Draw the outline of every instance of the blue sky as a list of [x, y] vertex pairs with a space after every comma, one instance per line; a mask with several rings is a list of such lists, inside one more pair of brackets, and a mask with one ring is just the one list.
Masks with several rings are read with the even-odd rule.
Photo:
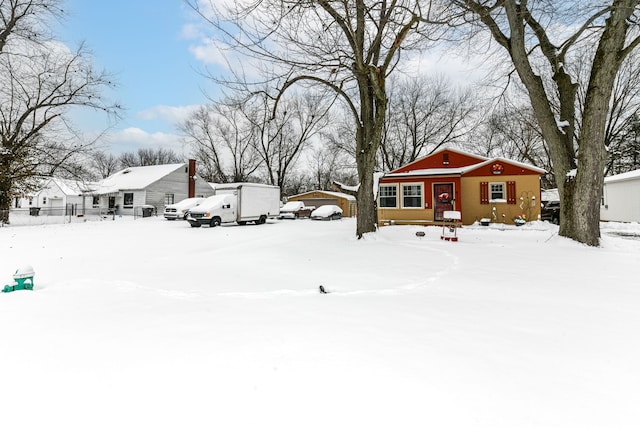
[[[72, 49], [84, 41], [93, 54], [96, 68], [113, 73], [118, 86], [116, 91], [107, 93], [108, 97], [124, 106], [123, 117], [110, 131], [108, 150], [116, 154], [127, 151], [134, 151], [141, 147], [170, 148], [185, 157], [189, 155], [187, 148], [183, 147], [176, 126], [194, 107], [208, 102], [207, 95], [214, 98], [218, 95], [217, 88], [201, 74], [208, 70], [218, 74], [225, 66], [220, 53], [207, 39], [213, 31], [181, 0], [64, 0], [66, 16], [58, 31], [58, 37]], [[448, 54], [443, 62], [443, 55], [436, 50], [435, 56], [417, 58], [409, 68], [418, 73], [430, 73], [443, 72], [455, 81], [467, 81], [474, 68], [465, 60]], [[100, 132], [114, 123], [102, 115], [82, 111], [74, 116], [75, 125], [87, 133]]]
[[[61, 40], [72, 48], [84, 41], [93, 54], [96, 68], [105, 69], [114, 75], [118, 86], [116, 91], [107, 93], [109, 97], [122, 104], [125, 109], [123, 120], [117, 123], [110, 138], [110, 148], [112, 152], [132, 151], [141, 146], [164, 146], [180, 151], [175, 123], [178, 117], [183, 117], [189, 107], [207, 102], [204, 92], [215, 95], [215, 87], [200, 74], [204, 69], [204, 63], [193, 55], [199, 41], [191, 37], [186, 37], [188, 25], [193, 22], [192, 13], [182, 0], [111, 0], [107, 1], [65, 0], [66, 16], [58, 32]], [[103, 130], [109, 122], [103, 115], [81, 113], [74, 118], [77, 126], [87, 132]]]

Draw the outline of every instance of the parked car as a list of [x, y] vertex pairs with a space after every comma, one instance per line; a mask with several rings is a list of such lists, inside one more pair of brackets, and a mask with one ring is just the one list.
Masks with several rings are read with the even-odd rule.
[[544, 221], [548, 221], [554, 224], [559, 224], [560, 220], [560, 202], [556, 200], [547, 201], [542, 203], [541, 210], [541, 214], [540, 218]]
[[315, 208], [311, 206], [307, 206], [301, 201], [290, 201], [285, 204], [280, 208], [280, 212], [279, 219], [295, 219], [305, 217], [310, 217], [311, 213]]
[[164, 216], [167, 220], [186, 219], [186, 217], [188, 210], [198, 205], [206, 199], [199, 197], [185, 199], [177, 203], [165, 206], [164, 212]]
[[341, 208], [335, 205], [326, 205], [318, 207], [311, 212], [311, 219], [318, 220], [337, 220], [342, 218], [343, 212]]

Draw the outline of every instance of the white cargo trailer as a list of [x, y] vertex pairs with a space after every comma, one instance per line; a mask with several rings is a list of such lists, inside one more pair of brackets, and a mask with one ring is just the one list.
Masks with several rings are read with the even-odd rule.
[[198, 206], [189, 210], [187, 219], [192, 227], [199, 227], [204, 224], [213, 227], [224, 223], [237, 222], [240, 226], [250, 222], [262, 225], [269, 218], [277, 218], [279, 214], [280, 202], [280, 187], [253, 183], [231, 183], [216, 186], [214, 196], [208, 198]]

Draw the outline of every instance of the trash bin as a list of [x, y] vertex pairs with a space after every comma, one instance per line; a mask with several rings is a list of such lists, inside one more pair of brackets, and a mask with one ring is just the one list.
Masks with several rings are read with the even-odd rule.
[[155, 210], [155, 207], [152, 205], [143, 205], [142, 207], [141, 205], [142, 212], [142, 216], [143, 218], [152, 216]]
[[30, 207], [29, 210], [31, 216], [38, 216], [39, 214], [40, 208], [38, 207]]

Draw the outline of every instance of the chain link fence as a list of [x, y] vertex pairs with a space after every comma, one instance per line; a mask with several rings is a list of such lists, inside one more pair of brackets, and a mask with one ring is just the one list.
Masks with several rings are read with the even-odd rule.
[[[119, 217], [126, 216], [135, 219], [158, 215], [156, 209], [152, 206], [136, 206], [130, 214], [126, 215], [122, 215], [115, 209], [104, 208], [84, 207], [72, 204], [63, 207], [39, 207], [17, 208], [9, 210], [9, 224], [5, 224], [0, 219], [0, 227], [9, 225], [14, 226], [54, 224], [76, 223], [94, 221], [114, 220]], [[0, 211], [0, 218], [4, 218], [7, 211]]]

